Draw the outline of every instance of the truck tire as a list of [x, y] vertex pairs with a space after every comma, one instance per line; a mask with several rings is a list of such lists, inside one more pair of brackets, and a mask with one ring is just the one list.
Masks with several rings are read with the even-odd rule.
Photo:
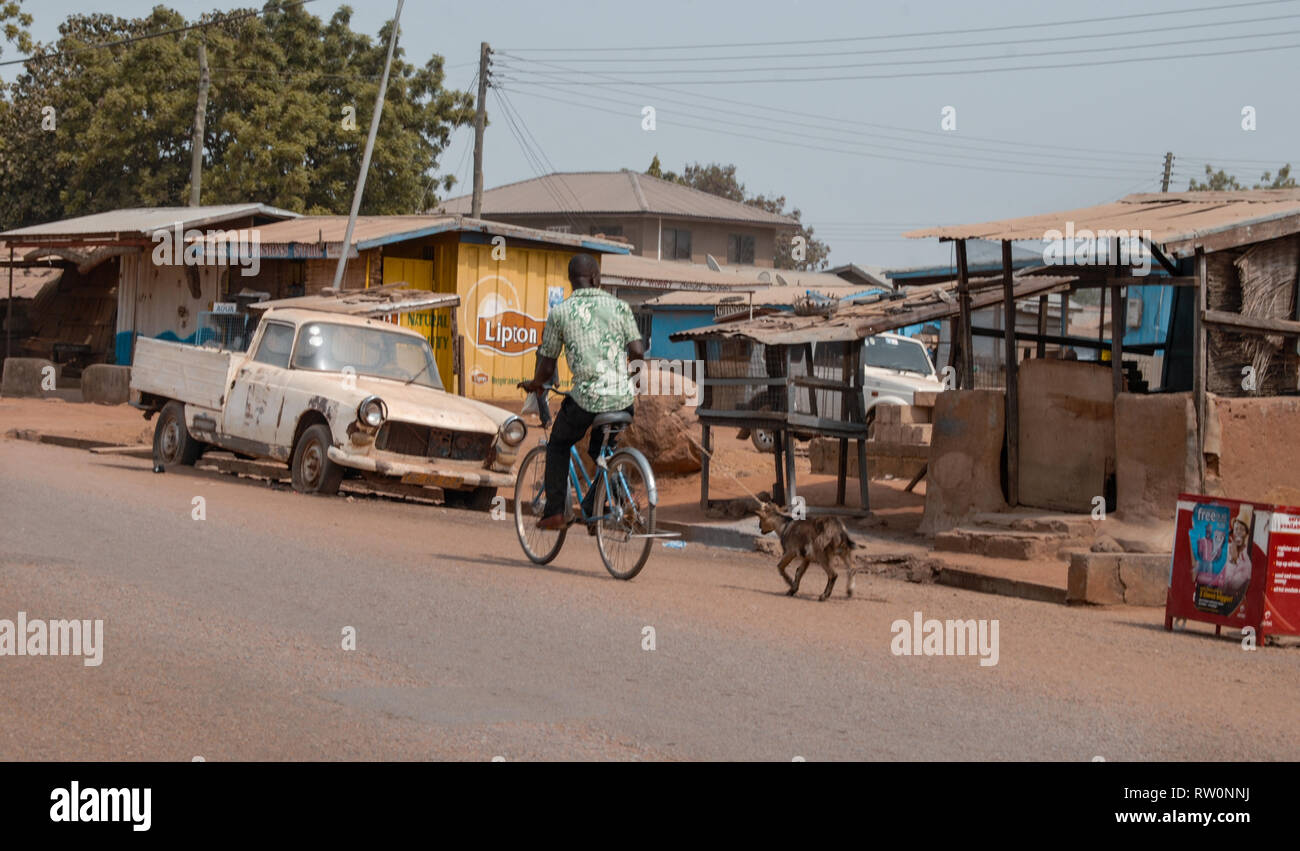
[[449, 489], [444, 491], [444, 504], [449, 507], [467, 508], [471, 510], [485, 512], [490, 510], [498, 489], [494, 487], [480, 487], [470, 490], [455, 490]]
[[153, 457], [155, 464], [167, 467], [182, 465], [191, 466], [196, 462], [206, 446], [195, 439], [188, 431], [185, 421], [184, 405], [176, 401], [169, 401], [162, 409], [156, 423], [153, 444]]
[[336, 495], [344, 474], [344, 468], [330, 460], [327, 453], [332, 443], [332, 435], [328, 426], [318, 423], [306, 428], [295, 447], [291, 463], [292, 482], [294, 489], [301, 493], [323, 495]]

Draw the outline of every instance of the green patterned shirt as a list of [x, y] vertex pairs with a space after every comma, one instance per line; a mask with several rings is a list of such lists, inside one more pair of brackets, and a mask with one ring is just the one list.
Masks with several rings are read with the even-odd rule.
[[575, 291], [548, 314], [538, 354], [556, 360], [563, 349], [573, 378], [570, 394], [576, 403], [588, 412], [599, 413], [621, 410], [633, 404], [634, 394], [627, 367], [626, 346], [641, 337], [629, 306], [613, 295], [597, 288], [583, 288]]

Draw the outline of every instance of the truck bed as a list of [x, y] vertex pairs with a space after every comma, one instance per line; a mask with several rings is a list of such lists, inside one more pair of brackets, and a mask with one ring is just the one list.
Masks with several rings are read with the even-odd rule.
[[130, 389], [184, 402], [194, 406], [217, 410], [222, 409], [233, 352], [141, 337], [137, 339], [131, 374]]

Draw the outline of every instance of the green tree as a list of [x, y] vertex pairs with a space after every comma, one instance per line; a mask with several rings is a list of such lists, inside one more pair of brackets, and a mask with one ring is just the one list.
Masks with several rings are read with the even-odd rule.
[[[1213, 191], [1245, 189], [1234, 176], [1221, 169], [1217, 171], [1208, 163], [1205, 167], [1206, 180], [1198, 182], [1194, 177], [1189, 182], [1188, 191]], [[1275, 176], [1270, 172], [1264, 172], [1259, 182], [1253, 185], [1252, 189], [1268, 189], [1293, 188], [1297, 186], [1296, 178], [1291, 176], [1291, 164], [1284, 164], [1277, 172]]]
[[[188, 201], [191, 143], [198, 84], [198, 46], [205, 43], [212, 79], [205, 124], [201, 202], [209, 204], [261, 201], [303, 213], [344, 213], [348, 210], [384, 61], [391, 22], [375, 40], [350, 30], [351, 9], [341, 6], [326, 23], [298, 6], [272, 5], [264, 15], [232, 21], [203, 16], [212, 25], [185, 33], [33, 60], [0, 98], [0, 222], [14, 226], [120, 207], [181, 205]], [[421, 68], [406, 62], [398, 43], [362, 207], [365, 214], [420, 212], [452, 185], [432, 176], [454, 128], [473, 119], [472, 96], [443, 88], [443, 59], [435, 55]], [[63, 51], [183, 26], [188, 22], [177, 12], [158, 5], [146, 18], [126, 19], [104, 14], [70, 16], [60, 27], [60, 39], [40, 52]], [[45, 107], [52, 107], [57, 129], [41, 125]]]
[[[31, 14], [22, 12], [21, 8], [21, 0], [0, 0], [0, 35], [4, 40], [13, 43], [21, 52], [29, 52], [33, 47], [28, 29], [32, 22]], [[0, 55], [4, 54], [4, 45], [0, 42]]]
[[[777, 230], [774, 263], [775, 268], [808, 271], [824, 270], [829, 264], [830, 246], [815, 238], [813, 228], [802, 223], [800, 209], [786, 210], [786, 198], [781, 196], [749, 195], [738, 178], [736, 165], [715, 163], [706, 164], [694, 163], [686, 165], [681, 175], [664, 170], [656, 153], [645, 174], [688, 186], [715, 195], [762, 209], [774, 214], [787, 216], [798, 222], [795, 228]], [[794, 260], [795, 236], [802, 236], [806, 242], [803, 261]]]

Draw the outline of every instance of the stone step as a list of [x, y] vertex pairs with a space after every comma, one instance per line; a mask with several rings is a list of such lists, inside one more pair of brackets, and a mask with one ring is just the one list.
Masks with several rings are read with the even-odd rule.
[[1068, 534], [1046, 531], [1028, 531], [1006, 528], [983, 528], [967, 526], [960, 526], [935, 536], [934, 548], [939, 551], [976, 554], [996, 558], [1024, 560], [1044, 560], [1065, 558], [1064, 550], [1077, 546], [1077, 542]]
[[970, 526], [1034, 532], [1047, 532], [1067, 535], [1082, 540], [1091, 540], [1096, 530], [1096, 526], [1090, 515], [1062, 513], [1010, 511], [998, 513], [977, 513], [971, 517]]

